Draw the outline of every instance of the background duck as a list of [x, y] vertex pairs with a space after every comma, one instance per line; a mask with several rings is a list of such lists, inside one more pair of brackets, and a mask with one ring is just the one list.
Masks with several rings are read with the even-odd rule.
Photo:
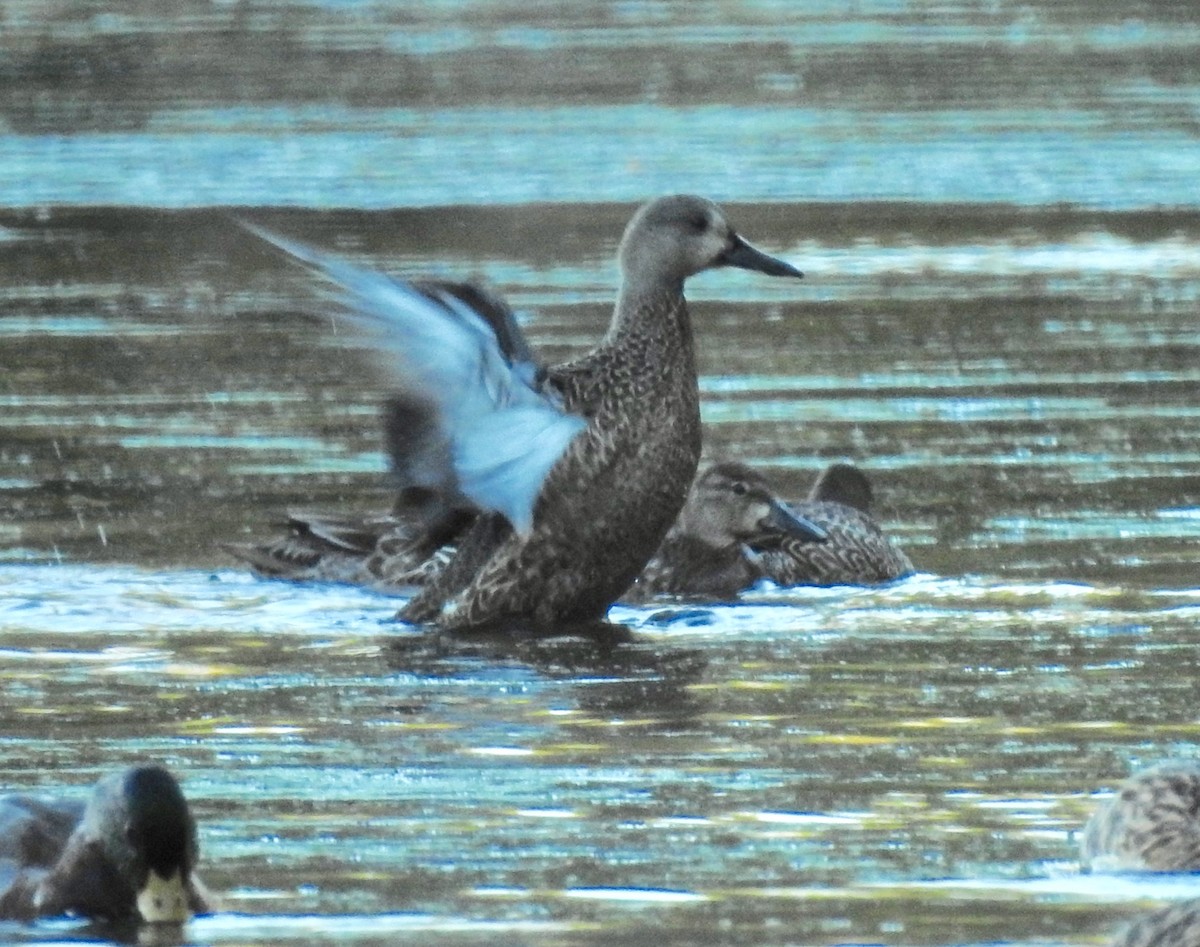
[[[836, 463], [822, 472], [807, 501], [786, 506], [761, 473], [744, 464], [723, 461], [707, 468], [696, 478], [683, 510], [652, 559], [622, 599], [637, 603], [659, 595], [694, 596], [726, 601], [765, 578], [782, 585], [872, 584], [892, 580], [913, 572], [912, 563], [868, 515], [872, 487], [858, 467]], [[288, 514], [288, 535], [262, 543], [225, 544], [225, 548], [267, 577], [348, 582], [393, 591], [411, 591], [438, 575], [453, 556], [454, 544], [471, 520], [450, 521], [450, 528], [434, 534], [399, 501], [394, 513], [345, 517], [297, 512]]]
[[764, 577], [749, 544], [780, 542], [791, 536], [797, 543], [825, 541], [827, 532], [793, 513], [773, 491], [763, 475], [744, 464], [733, 462], [712, 464], [699, 474], [689, 493], [685, 506], [655, 555], [624, 598], [636, 602], [655, 595], [697, 596], [718, 600], [731, 599]]
[[462, 519], [440, 518], [435, 525], [413, 514], [402, 497], [391, 513], [351, 515], [288, 511], [285, 535], [264, 542], [222, 543], [222, 547], [247, 564], [260, 576], [298, 581], [327, 581], [369, 586], [388, 591], [409, 591], [422, 585], [446, 566], [454, 552], [454, 543], [474, 520], [475, 513], [466, 513]]
[[1081, 857], [1084, 868], [1094, 870], [1131, 870], [1173, 872], [1200, 871], [1200, 764], [1185, 762], [1168, 762], [1134, 775], [1119, 787], [1117, 794], [1103, 803], [1086, 824], [1081, 843]]
[[821, 543], [806, 542], [794, 536], [777, 536], [770, 544], [757, 544], [758, 566], [762, 575], [780, 585], [868, 585], [890, 581], [912, 573], [915, 569], [910, 559], [883, 531], [870, 514], [873, 493], [869, 480], [860, 469], [850, 464], [839, 463], [830, 466], [819, 476], [806, 500], [790, 505], [794, 512], [823, 529], [828, 537]]
[[195, 824], [178, 783], [168, 771], [158, 765], [139, 765], [101, 779], [86, 802], [15, 795], [0, 798], [0, 918], [25, 920], [67, 914], [113, 922], [177, 923], [211, 909], [211, 898], [194, 873], [199, 851]]
[[[265, 236], [336, 283], [347, 320], [383, 355], [399, 396], [412, 405], [427, 405], [435, 436], [422, 432], [416, 442], [446, 449], [420, 450], [422, 484], [469, 498], [482, 513], [460, 542], [453, 560], [400, 611], [401, 619], [453, 628], [515, 624], [534, 631], [555, 631], [561, 625], [599, 621], [649, 560], [682, 507], [700, 456], [699, 401], [691, 322], [682, 291], [685, 279], [708, 268], [734, 266], [776, 276], [801, 277], [799, 270], [752, 247], [736, 233], [717, 206], [701, 197], [678, 195], [656, 199], [637, 210], [618, 249], [622, 281], [609, 330], [591, 354], [551, 369], [535, 363], [520, 335], [509, 353], [487, 320], [459, 295], [423, 291], [270, 235]], [[394, 457], [396, 469], [412, 472], [413, 463]]]
[[1192, 899], [1160, 909], [1138, 918], [1121, 931], [1111, 943], [1111, 947], [1197, 947], [1200, 943], [1200, 899]]

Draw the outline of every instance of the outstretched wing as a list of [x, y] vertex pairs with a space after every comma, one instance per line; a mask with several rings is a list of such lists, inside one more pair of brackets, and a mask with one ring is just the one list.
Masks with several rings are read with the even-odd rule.
[[[543, 374], [506, 307], [497, 307], [488, 296], [449, 284], [405, 282], [355, 265], [247, 223], [250, 230], [316, 271], [333, 284], [341, 318], [377, 356], [398, 390], [410, 403], [430, 405], [430, 416], [448, 448], [450, 475], [456, 488], [481, 509], [502, 513], [520, 534], [530, 531], [534, 503], [547, 474], [587, 421], [566, 411], [557, 395], [542, 383]], [[402, 457], [394, 467], [406, 469]]]

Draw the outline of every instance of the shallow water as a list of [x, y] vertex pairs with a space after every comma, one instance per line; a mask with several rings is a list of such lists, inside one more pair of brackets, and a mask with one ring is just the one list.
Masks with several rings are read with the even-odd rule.
[[395, 600], [356, 590], [259, 582], [237, 573], [98, 566], [11, 566], [0, 570], [4, 629], [4, 782], [22, 786], [52, 778], [87, 783], [117, 760], [151, 754], [181, 772], [201, 823], [207, 882], [224, 895], [227, 912], [192, 925], [197, 942], [301, 941], [316, 928], [335, 942], [470, 942], [475, 935], [546, 944], [639, 943], [660, 925], [672, 943], [971, 943], [995, 941], [1084, 943], [1145, 901], [1186, 896], [1193, 883], [1079, 876], [1070, 835], [1092, 805], [1091, 793], [1137, 763], [1191, 747], [1200, 728], [1194, 714], [1196, 591], [1144, 591], [1094, 584], [916, 577], [886, 589], [762, 591], [740, 606], [681, 610], [616, 608], [613, 617], [636, 629], [637, 642], [614, 650], [577, 642], [522, 645], [433, 643], [389, 624]]
[[[1080, 876], [1073, 836], [1098, 798], [1131, 770], [1169, 756], [1197, 757], [1197, 524], [1200, 519], [1200, 200], [1200, 31], [1178, 4], [735, 3], [510, 4], [476, 0], [417, 5], [252, 3], [91, 8], [8, 3], [0, 36], [0, 318], [0, 787], [85, 786], [113, 767], [149, 755], [178, 771], [201, 824], [204, 875], [224, 909], [186, 928], [194, 943], [673, 944], [1094, 944], [1152, 905], [1200, 894], [1195, 879]], [[802, 284], [721, 271], [691, 281], [708, 452], [759, 463], [787, 496], [799, 497], [825, 462], [852, 458], [874, 479], [880, 517], [922, 572], [885, 589], [757, 590], [736, 606], [615, 608], [632, 644], [433, 641], [391, 621], [398, 600], [366, 591], [260, 582], [240, 572], [215, 544], [271, 533], [286, 508], [376, 509], [389, 503], [376, 423], [383, 374], [335, 332], [309, 279], [237, 226], [243, 217], [394, 272], [484, 277], [512, 299], [537, 347], [555, 361], [585, 351], [604, 330], [616, 275], [611, 253], [636, 200], [669, 189], [717, 196], [748, 238], [806, 270]], [[104, 936], [60, 922], [0, 928], [5, 941], [53, 943]]]

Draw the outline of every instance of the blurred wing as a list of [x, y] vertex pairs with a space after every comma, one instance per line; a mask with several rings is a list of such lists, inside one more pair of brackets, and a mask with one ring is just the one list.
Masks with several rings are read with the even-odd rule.
[[429, 403], [446, 441], [459, 491], [480, 507], [503, 514], [519, 533], [531, 529], [533, 505], [548, 472], [587, 423], [583, 418], [567, 413], [556, 396], [539, 385], [541, 374], [512, 316], [478, 312], [469, 303], [470, 293], [433, 283], [417, 286], [363, 268], [248, 224], [251, 231], [317, 271], [334, 284], [342, 318], [379, 357], [382, 365], [402, 393]]

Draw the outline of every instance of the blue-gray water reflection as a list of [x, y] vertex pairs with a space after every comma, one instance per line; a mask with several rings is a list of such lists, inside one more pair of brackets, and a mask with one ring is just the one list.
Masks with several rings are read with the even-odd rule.
[[1196, 53], [1200, 31], [1184, 5], [1168, 3], [972, 3], [866, 2], [853, 5], [663, 2], [524, 6], [479, 0], [452, 4], [314, 4], [262, 1], [97, 13], [87, 6], [40, 15], [36, 5], [15, 8], [0, 39], [7, 82], [0, 93], [0, 207], [63, 203], [181, 206], [278, 204], [332, 207], [636, 200], [661, 191], [696, 190], [721, 199], [991, 201], [1038, 205], [1066, 202], [1097, 208], [1192, 206], [1200, 155], [1195, 133], [1200, 84]]
[[[269, 118], [255, 110], [194, 123], [129, 134], [15, 135], [0, 137], [0, 206], [89, 203], [177, 207], [216, 205], [274, 205], [374, 208], [484, 203], [632, 201], [661, 192], [702, 192], [723, 200], [917, 200], [935, 202], [1069, 203], [1109, 209], [1194, 205], [1193, 181], [1200, 172], [1200, 146], [1191, 130], [1129, 128], [1080, 115], [1069, 132], [1072, 116], [1052, 109], [1027, 117], [1028, 128], [1010, 128], [1010, 112], [977, 126], [960, 112], [905, 120], [900, 137], [888, 123], [794, 108], [729, 107], [665, 108], [654, 104], [589, 108], [456, 109], [441, 113], [325, 114], [316, 131], [303, 128], [303, 116], [288, 115], [294, 134], [280, 138]], [[1200, 108], [1200, 91], [1181, 105], [1190, 114]]]
[[635, 629], [636, 643], [616, 649], [561, 642], [507, 647], [426, 641], [389, 623], [395, 599], [350, 589], [265, 583], [234, 573], [150, 571], [82, 566], [3, 567], [5, 783], [89, 782], [113, 760], [152, 754], [180, 770], [201, 821], [207, 875], [232, 913], [195, 924], [200, 942], [295, 940], [321, 917], [337, 942], [377, 942], [415, 930], [446, 937], [513, 930], [527, 943], [638, 942], [650, 925], [670, 924], [684, 944], [718, 921], [744, 942], [781, 943], [826, 937], [938, 943], [980, 942], [1004, 929], [1013, 941], [1107, 930], [1127, 902], [1182, 897], [1191, 888], [1177, 880], [1120, 883], [1078, 875], [1071, 836], [1092, 804], [1091, 791], [1134, 763], [1189, 750], [1197, 731], [1193, 707], [1195, 592], [1141, 593], [1099, 585], [914, 578], [879, 591], [763, 591], [745, 605], [686, 610], [617, 608], [614, 617]]

